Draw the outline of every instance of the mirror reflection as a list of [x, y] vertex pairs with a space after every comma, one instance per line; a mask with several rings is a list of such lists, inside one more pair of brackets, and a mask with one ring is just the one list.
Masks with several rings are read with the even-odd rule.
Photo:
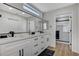
[[[15, 32], [15, 33], [20, 33], [20, 32], [27, 32], [28, 34], [29, 32], [43, 32], [43, 29], [47, 29], [47, 22], [45, 21], [45, 22], [42, 22], [42, 18], [39, 18], [39, 17], [35, 17], [35, 15], [34, 16], [26, 12], [24, 10], [22, 10], [22, 7], [21, 7], [23, 4], [22, 3], [21, 4], [17, 4], [17, 3], [11, 4], [11, 3], [10, 4], [0, 4], [0, 15], [2, 16], [0, 18], [2, 20], [0, 22], [1, 25], [0, 25], [1, 29], [0, 30], [1, 35], [2, 33], [7, 33], [11, 31]], [[45, 22], [46, 22], [46, 25], [45, 25]], [[43, 23], [44, 23], [44, 26]], [[19, 6], [18, 5], [19, 5]], [[15, 8], [16, 7], [16, 8]], [[21, 9], [20, 8], [21, 8]], [[22, 10], [22, 11], [21, 10]], [[4, 30], [3, 30], [4, 29]]]

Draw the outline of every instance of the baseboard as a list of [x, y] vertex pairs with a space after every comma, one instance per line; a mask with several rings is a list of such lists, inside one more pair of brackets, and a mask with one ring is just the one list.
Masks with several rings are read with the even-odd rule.
[[57, 41], [69, 43], [69, 41], [57, 40], [55, 41]]
[[70, 43], [60, 41], [56, 41], [56, 42], [66, 44], [70, 45]]
[[72, 51], [72, 55], [75, 56], [79, 56], [79, 53], [77, 52]]

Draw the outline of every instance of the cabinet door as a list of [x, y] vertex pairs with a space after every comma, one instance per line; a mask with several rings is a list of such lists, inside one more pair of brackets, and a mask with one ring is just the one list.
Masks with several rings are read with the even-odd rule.
[[46, 46], [45, 41], [45, 40], [44, 36], [39, 36], [40, 42], [39, 40], [39, 44], [40, 54], [45, 48], [45, 44]]
[[1, 55], [4, 56], [17, 56], [21, 55], [21, 52], [17, 46], [11, 46], [7, 47], [7, 45], [3, 45], [1, 48]]
[[23, 41], [20, 41], [9, 43], [2, 45], [1, 46], [1, 55], [6, 56], [21, 56], [22, 54], [21, 50], [26, 40], [21, 40]]
[[25, 45], [24, 43], [22, 46], [23, 51], [22, 52], [23, 56], [31, 56], [31, 41], [29, 40], [30, 41], [25, 41]]
[[45, 41], [47, 46], [49, 46], [50, 42], [49, 35], [45, 35]]

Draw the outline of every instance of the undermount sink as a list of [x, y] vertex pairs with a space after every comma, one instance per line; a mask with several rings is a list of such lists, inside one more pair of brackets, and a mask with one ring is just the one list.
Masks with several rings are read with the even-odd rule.
[[35, 35], [36, 33], [35, 32], [31, 32], [31, 35]]

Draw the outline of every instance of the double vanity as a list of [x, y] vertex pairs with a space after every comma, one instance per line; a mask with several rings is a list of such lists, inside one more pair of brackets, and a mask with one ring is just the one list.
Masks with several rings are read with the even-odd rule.
[[4, 38], [0, 39], [0, 56], [37, 56], [38, 55], [43, 51], [49, 46], [49, 40], [50, 42], [49, 38], [49, 34], [47, 33], [40, 33], [42, 34], [38, 33], [34, 34], [35, 35], [30, 35], [26, 33], [22, 34], [15, 34], [15, 36], [13, 37]]
[[[24, 6], [24, 4], [22, 3], [20, 4], [16, 3], [12, 4], [2, 3], [4, 4], [0, 4], [0, 16], [1, 14], [0, 21], [0, 56], [36, 56], [38, 55], [46, 49], [49, 45], [49, 40], [50, 42], [49, 37], [48, 29], [49, 31], [48, 26], [48, 21], [43, 19], [43, 17], [41, 11], [38, 17], [36, 14], [28, 14], [23, 8], [22, 10], [22, 6]], [[8, 36], [5, 35], [7, 34]]]

